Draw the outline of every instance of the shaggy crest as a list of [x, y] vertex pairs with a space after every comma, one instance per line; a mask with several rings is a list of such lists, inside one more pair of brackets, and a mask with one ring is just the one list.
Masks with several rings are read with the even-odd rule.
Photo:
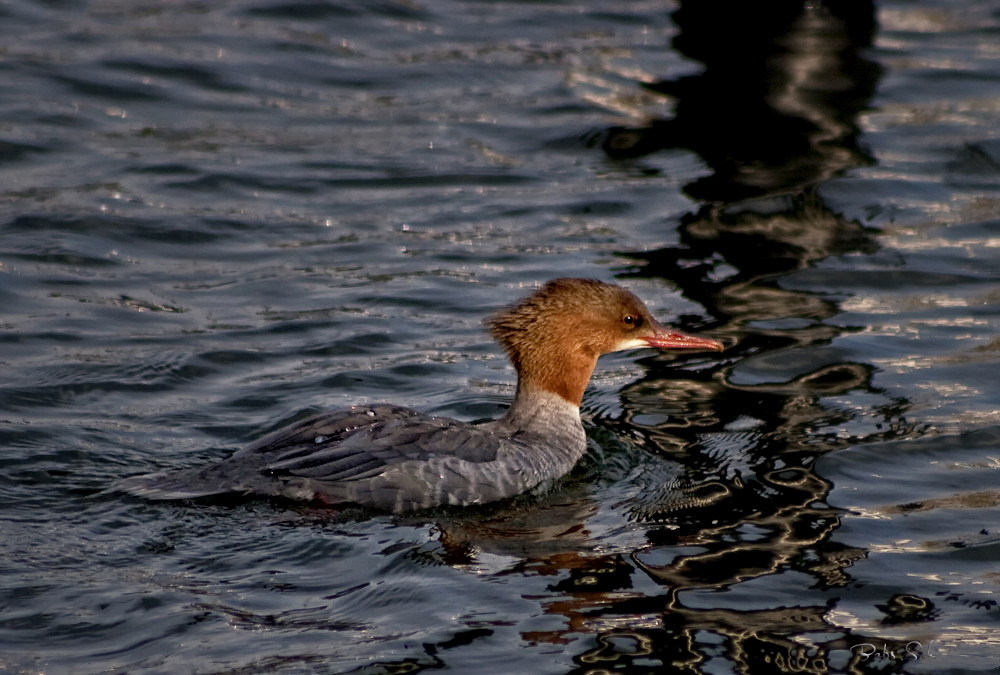
[[658, 325], [638, 298], [622, 287], [591, 279], [572, 279], [560, 278], [549, 282], [522, 300], [497, 312], [485, 322], [492, 335], [506, 351], [519, 376], [519, 386], [538, 386], [562, 396], [571, 402], [579, 404], [586, 384], [600, 355], [617, 349], [630, 332], [643, 332], [643, 328]]

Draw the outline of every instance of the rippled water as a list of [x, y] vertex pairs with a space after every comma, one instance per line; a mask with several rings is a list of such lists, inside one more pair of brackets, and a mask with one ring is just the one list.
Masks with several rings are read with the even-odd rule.
[[[275, 0], [150, 3], [108, 1], [0, 4], [0, 671], [9, 672], [520, 672], [995, 672], [1000, 646], [1000, 489], [1000, 11], [990, 2], [770, 3], [766, 17], [754, 3], [283, 2]], [[583, 404], [591, 452], [556, 489], [480, 510], [409, 519], [345, 517], [284, 503], [150, 503], [106, 491], [118, 477], [212, 460], [307, 412], [364, 401], [391, 401], [468, 420], [499, 415], [512, 392], [512, 373], [480, 327], [481, 317], [543, 280], [564, 275], [617, 279], [647, 300], [659, 318], [727, 341], [724, 354], [618, 354], [603, 358]]]

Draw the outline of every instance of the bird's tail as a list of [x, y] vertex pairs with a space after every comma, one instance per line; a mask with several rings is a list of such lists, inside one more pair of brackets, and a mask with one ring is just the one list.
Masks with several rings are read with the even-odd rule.
[[215, 496], [231, 492], [232, 488], [223, 481], [211, 465], [206, 467], [199, 467], [174, 471], [166, 471], [130, 477], [119, 481], [112, 489], [143, 498], [158, 500], [179, 500], [194, 499]]

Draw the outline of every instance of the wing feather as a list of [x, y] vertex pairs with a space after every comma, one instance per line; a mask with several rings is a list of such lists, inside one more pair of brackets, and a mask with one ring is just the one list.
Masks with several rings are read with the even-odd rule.
[[451, 456], [473, 463], [490, 462], [496, 460], [500, 444], [496, 434], [478, 425], [460, 423], [448, 419], [426, 416], [409, 409], [396, 406], [374, 406], [367, 408], [353, 408], [342, 413], [327, 413], [303, 420], [262, 439], [233, 456], [232, 460], [245, 461], [251, 455], [262, 473], [272, 476], [296, 477], [325, 482], [340, 482], [366, 479], [379, 476], [387, 467], [407, 461], [424, 461], [437, 456]]

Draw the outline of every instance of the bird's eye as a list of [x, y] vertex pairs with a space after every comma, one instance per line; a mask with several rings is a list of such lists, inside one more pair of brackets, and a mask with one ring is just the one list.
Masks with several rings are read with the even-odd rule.
[[641, 317], [629, 314], [624, 316], [622, 320], [625, 325], [631, 328], [636, 327], [641, 324]]

